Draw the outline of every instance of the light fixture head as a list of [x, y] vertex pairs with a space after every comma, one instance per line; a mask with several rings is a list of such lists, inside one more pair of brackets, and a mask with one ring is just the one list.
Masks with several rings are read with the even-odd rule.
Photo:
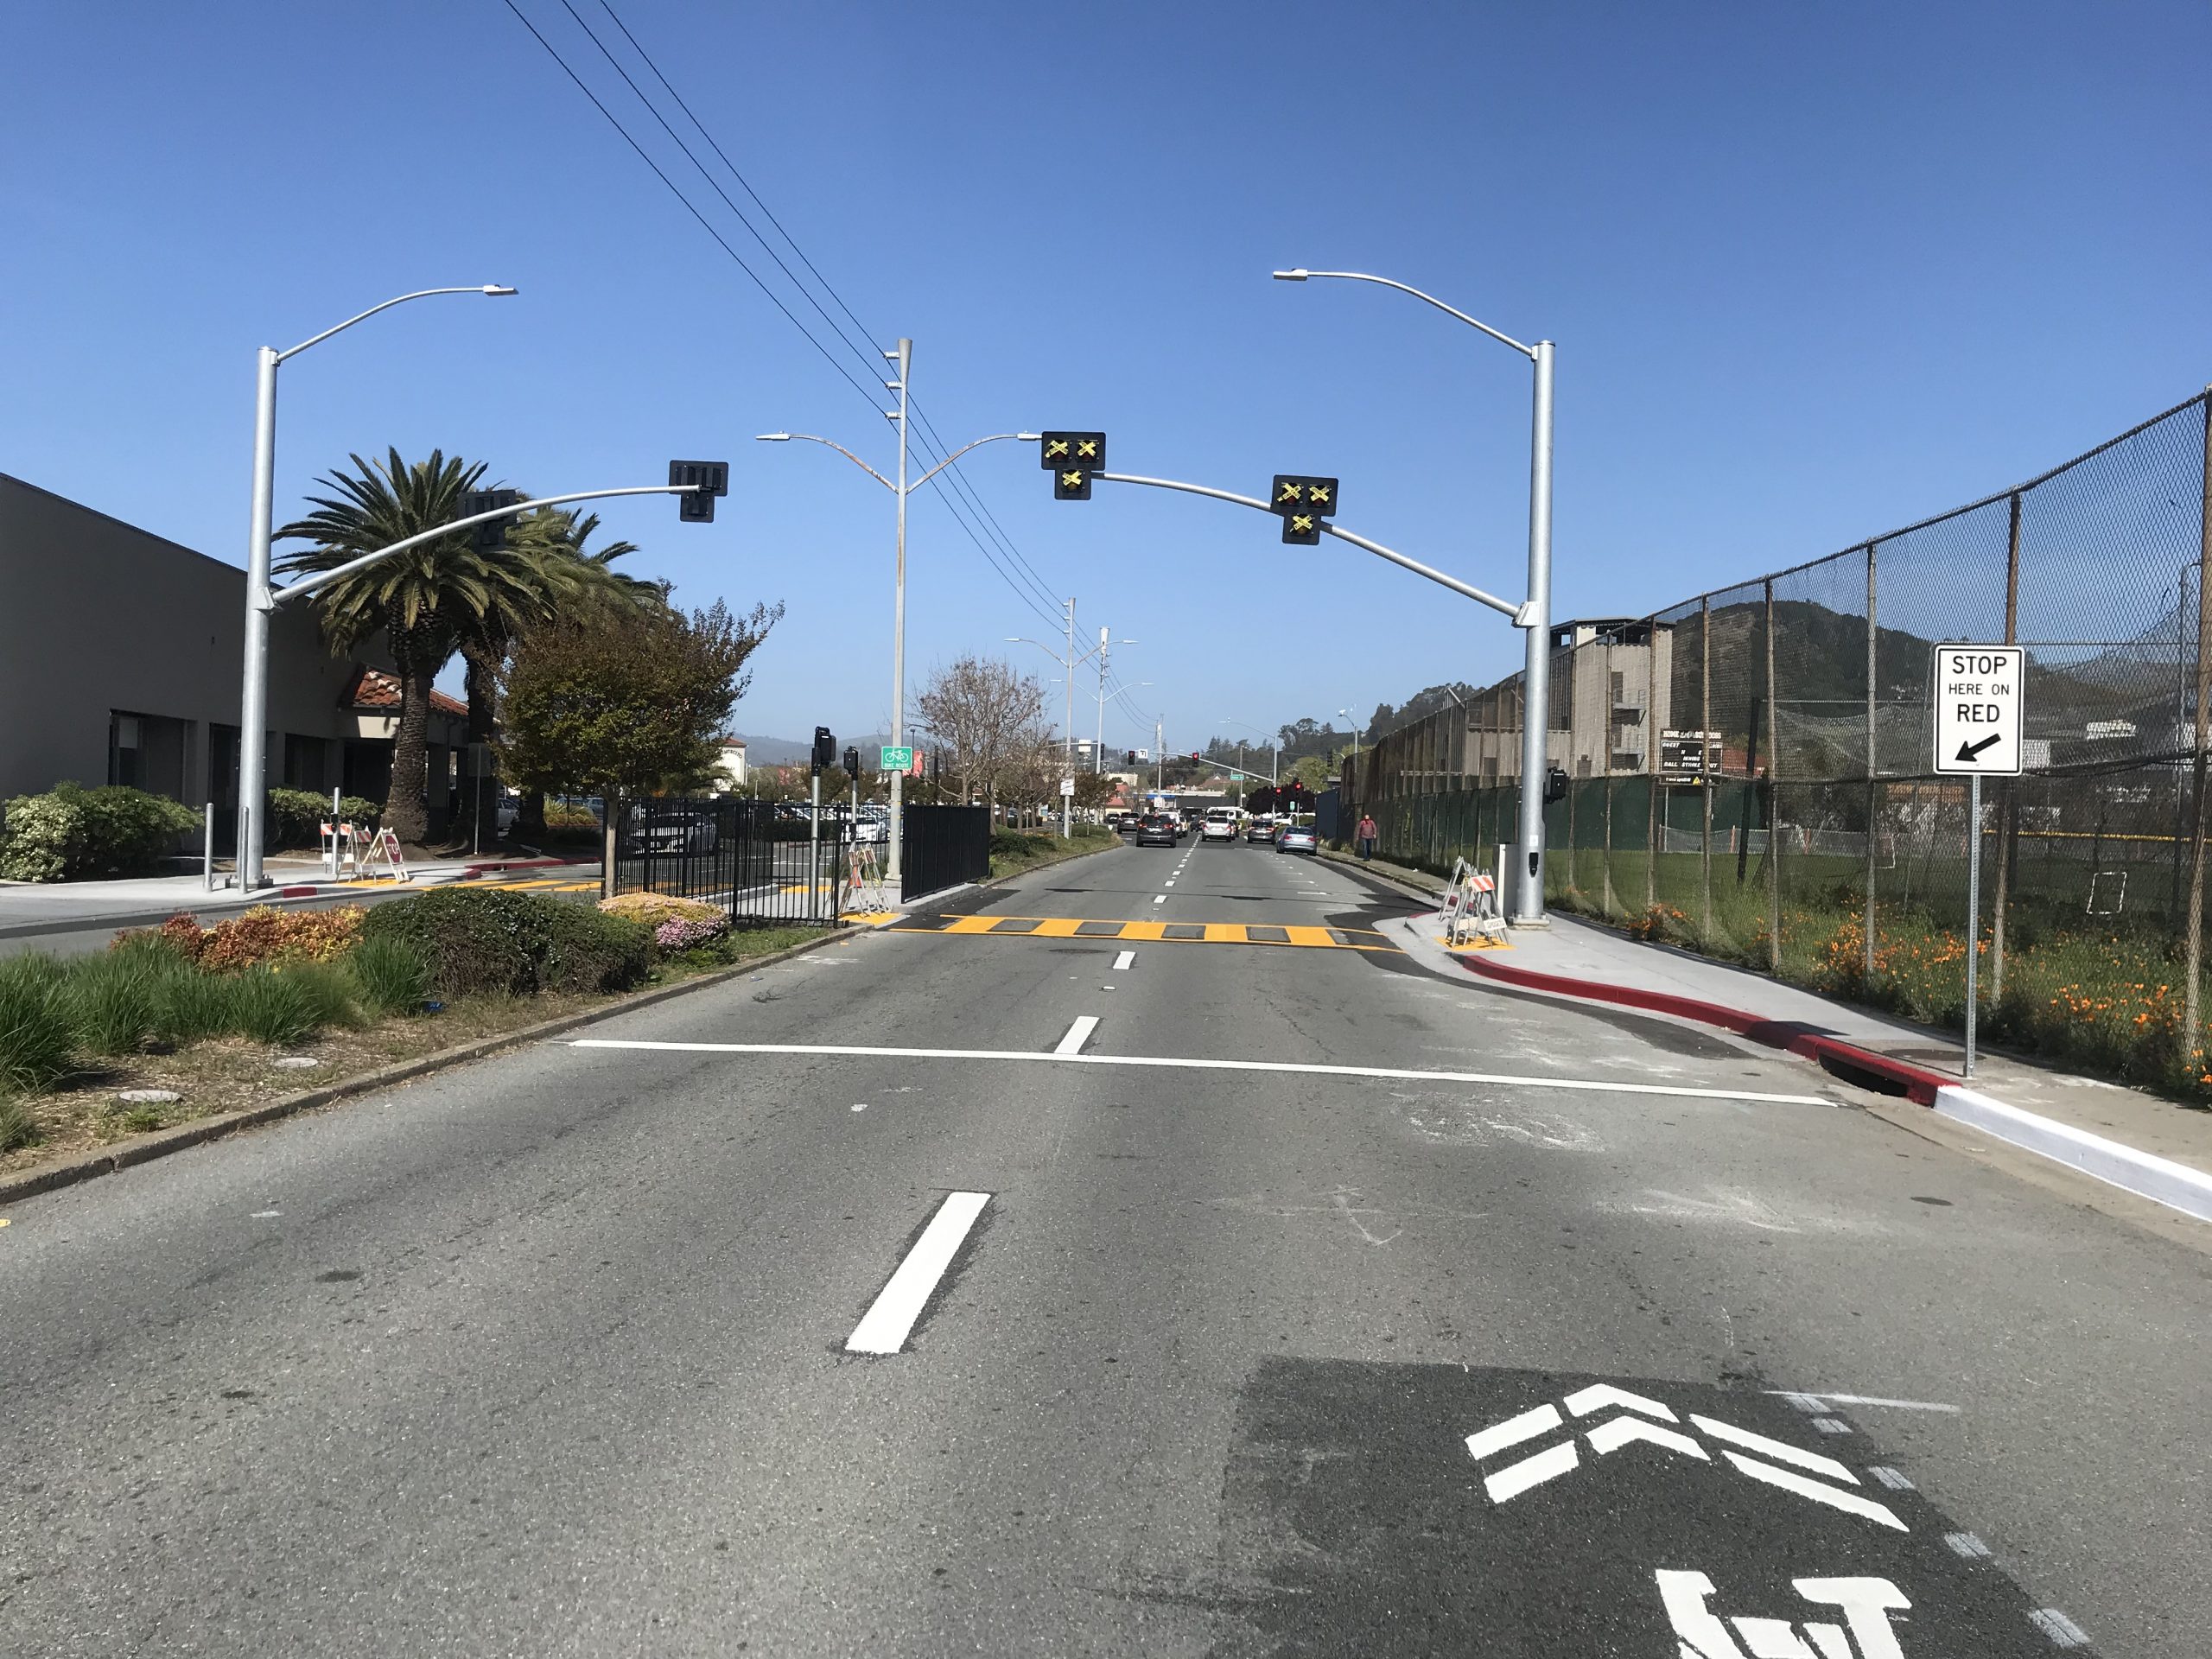
[[1306, 281], [1311, 273], [1305, 268], [1294, 268], [1295, 269], [1273, 271], [1272, 276], [1274, 280], [1300, 282]]
[[1028, 442], [1037, 442], [1041, 441], [1042, 434], [1036, 432], [1017, 432], [1014, 436], [1017, 441]]
[[481, 292], [488, 296], [514, 296], [518, 291], [515, 287], [504, 285], [488, 284], [482, 287]]
[[791, 440], [792, 435], [787, 432], [773, 432], [756, 435], [756, 441], [764, 442], [786, 442]]

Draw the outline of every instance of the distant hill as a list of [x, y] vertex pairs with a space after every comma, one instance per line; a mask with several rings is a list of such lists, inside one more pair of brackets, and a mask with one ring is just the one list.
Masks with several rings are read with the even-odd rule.
[[[811, 756], [811, 738], [795, 740], [736, 733], [746, 744], [747, 765], [779, 766], [807, 763]], [[874, 766], [877, 750], [890, 741], [886, 734], [850, 736], [842, 733], [835, 733], [840, 753], [848, 744], [860, 747], [868, 766]]]
[[798, 741], [740, 733], [735, 734], [746, 744], [747, 763], [753, 765], [786, 765], [807, 761], [810, 756], [810, 741]]

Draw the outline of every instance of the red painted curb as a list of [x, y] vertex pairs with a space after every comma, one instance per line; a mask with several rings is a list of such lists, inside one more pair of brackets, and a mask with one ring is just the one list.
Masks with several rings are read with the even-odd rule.
[[537, 868], [560, 867], [594, 863], [600, 861], [596, 858], [565, 858], [551, 856], [469, 861], [464, 867], [471, 872], [493, 872]]
[[1819, 1062], [1824, 1060], [1898, 1083], [1913, 1103], [1933, 1107], [1938, 1089], [1955, 1086], [1957, 1080], [1817, 1033], [1797, 1023], [1769, 1020], [1746, 1012], [1676, 995], [1624, 987], [1516, 968], [1478, 957], [1461, 959], [1470, 972], [1522, 988], [1629, 1006], [1696, 1020], [1727, 1029], [1756, 1042]]
[[319, 887], [313, 885], [283, 887], [276, 890], [275, 896], [286, 898], [316, 896], [321, 890]]

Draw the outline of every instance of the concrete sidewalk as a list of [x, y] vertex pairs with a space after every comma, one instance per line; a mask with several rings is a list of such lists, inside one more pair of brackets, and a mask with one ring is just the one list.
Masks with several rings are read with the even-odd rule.
[[[1615, 930], [1554, 912], [1548, 929], [1515, 930], [1507, 946], [1462, 957], [1470, 973], [1536, 994], [1624, 1004], [1724, 1027], [1849, 1073], [1860, 1054], [1887, 1064], [1866, 1068], [1943, 1116], [2196, 1216], [2212, 1220], [2212, 1115], [2132, 1088], [2067, 1073], [2018, 1056], [1980, 1051], [1972, 1082], [1963, 1077], [1963, 1044], [1959, 1036], [1826, 998], [1748, 969], [1668, 946], [1638, 942]], [[1423, 872], [1375, 860], [1366, 870], [1433, 906], [1445, 883]], [[1357, 859], [1330, 853], [1333, 860], [1358, 868]]]
[[410, 880], [330, 880], [319, 861], [270, 858], [264, 867], [272, 885], [251, 894], [229, 887], [208, 889], [201, 874], [50, 883], [0, 882], [0, 938], [79, 930], [101, 925], [121, 927], [156, 925], [180, 911], [200, 913], [239, 910], [251, 906], [343, 894], [416, 891], [481, 876], [536, 868], [575, 868], [586, 874], [597, 869], [597, 860], [488, 856], [409, 865]]

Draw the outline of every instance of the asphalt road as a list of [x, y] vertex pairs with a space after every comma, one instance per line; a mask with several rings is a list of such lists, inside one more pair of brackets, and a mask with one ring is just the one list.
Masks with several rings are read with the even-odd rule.
[[[1339, 870], [1247, 846], [1108, 852], [549, 1044], [15, 1206], [0, 1236], [0, 1651], [48, 1655], [1627, 1655], [1666, 1659], [1948, 1659], [2074, 1651], [2200, 1659], [2212, 1626], [2208, 1256], [1884, 1122], [1821, 1072], [1700, 1029], [1509, 994], [1389, 948], [1382, 929], [1408, 908]], [[1279, 928], [1306, 944], [1127, 938], [1108, 923]], [[977, 934], [974, 914], [1039, 926]]]

